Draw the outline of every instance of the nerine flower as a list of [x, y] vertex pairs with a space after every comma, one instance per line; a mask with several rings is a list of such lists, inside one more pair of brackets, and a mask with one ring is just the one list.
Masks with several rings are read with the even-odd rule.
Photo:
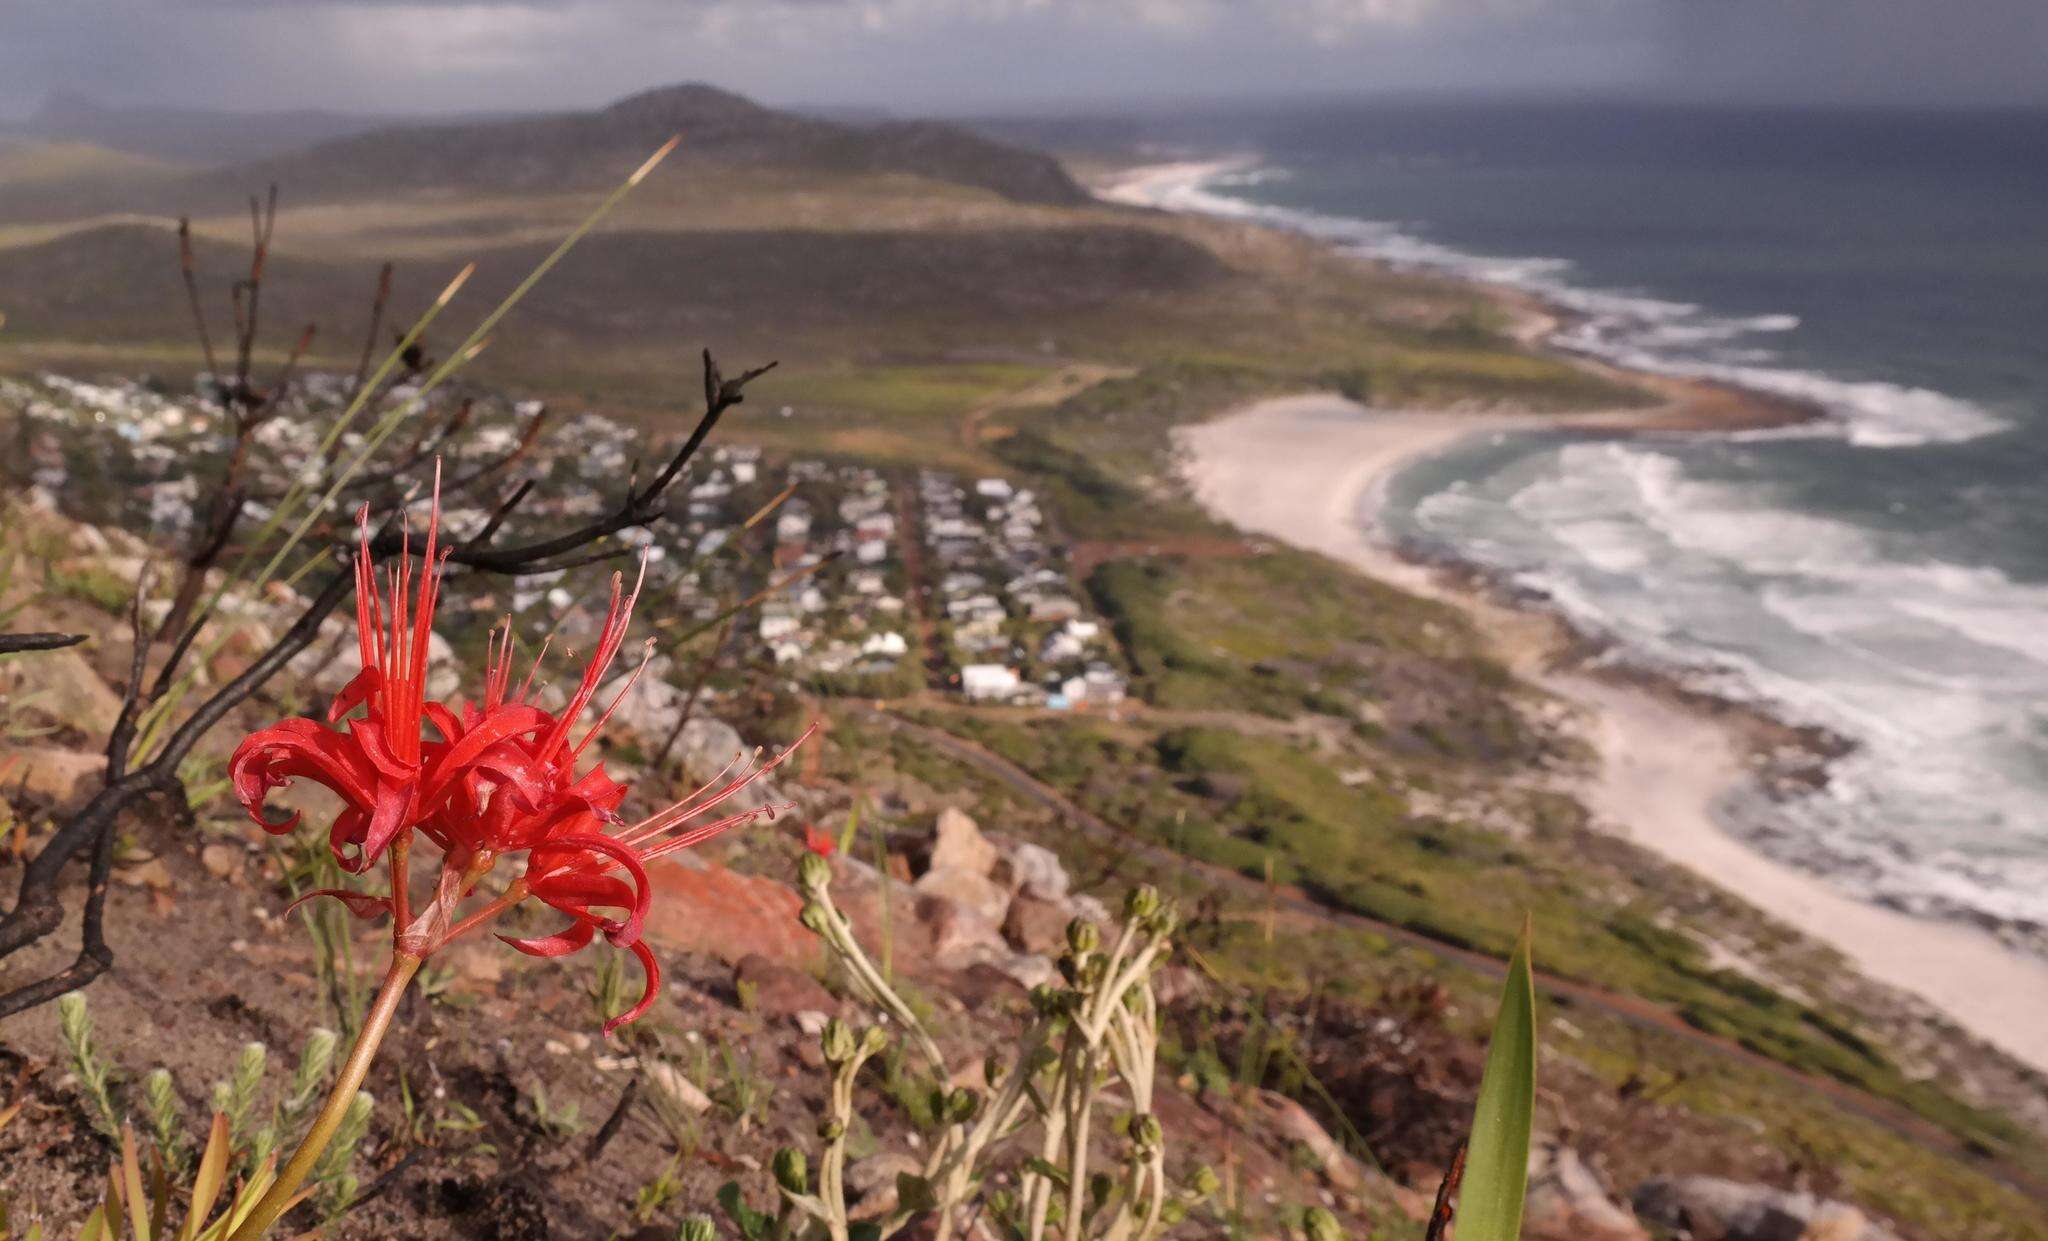
[[[640, 936], [652, 900], [645, 863], [788, 807], [769, 805], [719, 815], [720, 809], [807, 741], [815, 726], [768, 763], [738, 759], [689, 797], [635, 824], [625, 825], [617, 812], [628, 791], [595, 762], [579, 775], [578, 764], [641, 674], [637, 669], [580, 738], [571, 738], [623, 644], [640, 584], [628, 595], [615, 574], [605, 622], [574, 694], [558, 713], [530, 701], [533, 673], [512, 690], [510, 622], [492, 635], [482, 697], [457, 709], [425, 699], [426, 654], [440, 578], [437, 490], [417, 599], [411, 599], [410, 555], [389, 573], [392, 602], [388, 615], [370, 562], [367, 512], [359, 514], [360, 546], [356, 567], [358, 629], [364, 670], [336, 697], [325, 722], [295, 718], [247, 737], [230, 763], [237, 791], [253, 818], [271, 832], [290, 832], [300, 816], [271, 821], [261, 809], [267, 791], [302, 776], [333, 790], [346, 804], [330, 831], [330, 847], [342, 868], [357, 874], [388, 853], [394, 864], [390, 897], [334, 888], [306, 894], [339, 898], [360, 917], [394, 913], [397, 950], [420, 958], [532, 897], [570, 918], [566, 928], [543, 937], [499, 937], [522, 953], [552, 957], [579, 951], [599, 937], [636, 955], [647, 975], [641, 1000], [605, 1024], [606, 1034], [646, 1013], [659, 992], [660, 965]], [[405, 851], [389, 848], [415, 831], [442, 849], [442, 862], [434, 896], [413, 918], [406, 890]], [[497, 862], [525, 853], [525, 871], [496, 899], [459, 921], [458, 908]], [[367, 709], [340, 731], [332, 725], [359, 705]]]
[[[236, 792], [252, 819], [275, 835], [292, 832], [302, 819], [298, 811], [276, 821], [263, 814], [268, 791], [306, 777], [336, 794], [346, 805], [330, 828], [330, 847], [339, 866], [354, 874], [369, 868], [395, 838], [415, 825], [422, 812], [421, 789], [423, 771], [435, 747], [423, 740], [421, 724], [429, 707], [425, 700], [426, 664], [441, 577], [438, 543], [439, 493], [437, 480], [416, 598], [413, 594], [409, 533], [399, 562], [388, 571], [391, 601], [387, 610], [371, 558], [368, 505], [358, 510], [359, 547], [354, 567], [360, 672], [332, 700], [325, 723], [301, 716], [251, 734], [238, 746], [228, 766]], [[359, 706], [366, 707], [364, 716], [347, 720], [345, 732], [331, 726]]]

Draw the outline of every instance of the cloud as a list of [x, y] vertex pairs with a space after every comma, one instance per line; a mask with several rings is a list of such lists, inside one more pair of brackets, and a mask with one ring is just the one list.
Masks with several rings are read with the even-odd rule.
[[313, 106], [371, 112], [526, 110], [593, 105], [660, 83], [704, 79], [777, 102], [841, 102], [916, 110], [986, 110], [1136, 99], [1283, 95], [1292, 92], [1571, 90], [1675, 97], [1968, 100], [2030, 97], [2048, 55], [2048, 0], [442, 0], [73, 0], [60, 4], [0, 2], [0, 113], [29, 111], [48, 90], [66, 88], [109, 101], [253, 109]]

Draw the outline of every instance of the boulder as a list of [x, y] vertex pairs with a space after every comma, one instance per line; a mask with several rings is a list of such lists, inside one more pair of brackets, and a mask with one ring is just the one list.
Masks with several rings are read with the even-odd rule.
[[949, 866], [934, 866], [916, 881], [914, 888], [919, 895], [943, 898], [965, 907], [993, 927], [1002, 927], [1011, 902], [1008, 892], [985, 875]]
[[1073, 919], [1066, 905], [1042, 899], [1027, 892], [1021, 892], [1010, 901], [1002, 927], [1005, 939], [1020, 951], [1045, 955], [1055, 955], [1065, 947], [1067, 926]]
[[1846, 1204], [1821, 1199], [1811, 1194], [1705, 1176], [1652, 1179], [1637, 1188], [1632, 1201], [1638, 1216], [1651, 1225], [1710, 1241], [1896, 1241], [1895, 1234]]
[[973, 818], [954, 807], [948, 807], [938, 815], [929, 867], [933, 870], [947, 869], [965, 872], [985, 878], [992, 876], [1000, 855], [997, 849], [982, 833]]
[[802, 1013], [831, 1013], [837, 1011], [839, 1002], [814, 978], [805, 972], [772, 960], [758, 953], [749, 953], [736, 964], [735, 984], [754, 1011], [770, 1017], [793, 1018]]
[[66, 808], [81, 801], [99, 787], [106, 761], [104, 755], [51, 747], [0, 747], [0, 786], [10, 795], [19, 790], [37, 799]]
[[768, 879], [741, 875], [713, 863], [688, 864], [678, 859], [663, 859], [647, 866], [652, 901], [644, 932], [649, 942], [668, 949], [699, 953], [733, 964], [752, 954], [801, 970], [822, 958], [818, 939], [798, 922], [802, 901], [791, 888]]
[[1648, 1241], [1648, 1234], [1630, 1211], [1616, 1204], [1601, 1181], [1574, 1151], [1555, 1142], [1544, 1142], [1531, 1149], [1523, 1235], [1531, 1241]]
[[1002, 860], [998, 868], [998, 877], [1012, 892], [1025, 894], [1047, 902], [1064, 902], [1069, 895], [1070, 879], [1057, 855], [1047, 848], [1028, 842], [1016, 844]]
[[8, 662], [6, 671], [12, 699], [35, 714], [77, 729], [94, 740], [110, 734], [120, 713], [121, 699], [75, 647], [37, 653]]
[[942, 969], [961, 970], [978, 963], [990, 963], [1007, 958], [1012, 954], [998, 932], [998, 923], [972, 907], [938, 894], [924, 894], [919, 897], [915, 908], [918, 923], [931, 940], [931, 961]]

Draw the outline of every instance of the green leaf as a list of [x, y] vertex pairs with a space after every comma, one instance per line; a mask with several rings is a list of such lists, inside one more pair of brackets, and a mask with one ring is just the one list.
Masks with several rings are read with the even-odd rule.
[[1474, 1118], [1465, 1173], [1456, 1216], [1458, 1241], [1515, 1241], [1520, 1235], [1534, 1107], [1536, 1042], [1533, 983], [1530, 967], [1530, 927], [1526, 924], [1512, 956], [1492, 1036]]

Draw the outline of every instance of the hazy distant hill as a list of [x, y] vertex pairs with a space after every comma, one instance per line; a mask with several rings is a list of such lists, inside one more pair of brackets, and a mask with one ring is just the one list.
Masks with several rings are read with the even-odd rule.
[[1087, 196], [1053, 158], [994, 141], [947, 124], [915, 121], [851, 124], [767, 108], [733, 93], [702, 85], [680, 85], [634, 95], [601, 110], [454, 124], [407, 124], [339, 138], [300, 152], [232, 170], [237, 183], [280, 182], [300, 196], [371, 189], [398, 191], [429, 187], [524, 191], [610, 181], [673, 134], [683, 135], [679, 161], [731, 166], [786, 167], [820, 172], [903, 173], [992, 191], [1014, 201], [1058, 205], [1085, 203]]
[[51, 93], [38, 112], [14, 129], [15, 134], [29, 138], [89, 143], [120, 152], [163, 160], [211, 165], [236, 163], [266, 158], [345, 135], [393, 123], [389, 116], [353, 115], [311, 110], [240, 112], [151, 107], [110, 107], [72, 92]]

